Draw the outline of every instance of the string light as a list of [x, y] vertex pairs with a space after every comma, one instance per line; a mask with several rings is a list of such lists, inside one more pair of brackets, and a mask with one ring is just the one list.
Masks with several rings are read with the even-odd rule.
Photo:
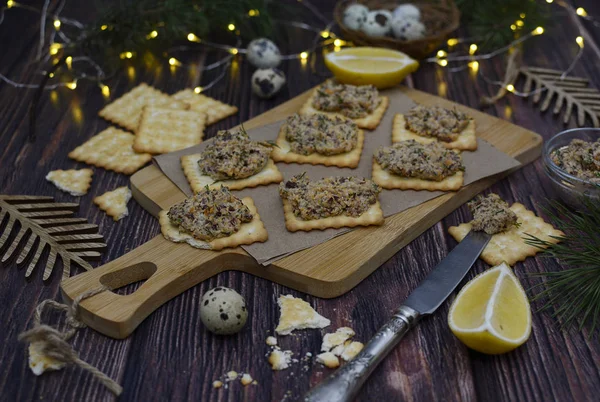
[[327, 38], [330, 36], [330, 32], [328, 31], [321, 31], [320, 36], [321, 34], [321, 37], [326, 39]]
[[66, 66], [67, 64], [68, 69], [71, 69], [72, 67], [72, 63], [73, 59], [72, 56], [68, 56], [65, 60]]
[[128, 51], [121, 53], [120, 56], [121, 59], [130, 59], [132, 58], [134, 54], [131, 51]]
[[171, 57], [169, 60], [169, 64], [172, 66], [181, 66], [181, 62], [176, 59], [177, 58]]
[[506, 90], [512, 93], [513, 92], [515, 91], [515, 88], [513, 84], [509, 84], [506, 86]]
[[54, 26], [56, 30], [59, 30], [61, 26], [61, 21], [59, 19], [55, 19], [53, 23]]
[[191, 42], [201, 42], [200, 38], [193, 33], [189, 33], [187, 36], [187, 40]]
[[237, 48], [232, 48], [229, 50], [231, 54], [236, 55], [237, 55], [239, 51], [238, 50]]
[[540, 35], [544, 33], [544, 28], [540, 26], [539, 26], [533, 30], [532, 33], [534, 35]]
[[333, 43], [335, 45], [333, 46], [339, 47], [345, 44], [346, 44], [346, 42], [340, 39], [335, 39]]
[[476, 44], [471, 44], [469, 47], [469, 54], [472, 55], [477, 51], [478, 47]]
[[234, 31], [236, 27], [235, 26], [233, 23], [230, 23], [227, 28], [228, 28], [229, 31]]
[[584, 46], [584, 38], [582, 36], [578, 36], [576, 39], [576, 43], [581, 47], [579, 48], [583, 48]]
[[103, 25], [99, 28], [103, 31], [108, 29], [108, 25]]
[[158, 36], [158, 32], [155, 30], [151, 31], [146, 37], [146, 39], [152, 39], [157, 37]]
[[439, 50], [437, 53], [437, 57], [440, 58], [446, 57], [448, 53], [443, 50]]
[[448, 65], [448, 61], [444, 59], [442, 59], [438, 61], [438, 64], [443, 67], [447, 66]]
[[73, 90], [77, 88], [77, 81], [74, 80], [74, 81], [67, 83], [66, 82], [66, 87], [72, 90]]
[[587, 12], [586, 11], [583, 7], [580, 7], [576, 9], [577, 16], [578, 15], [584, 17], [588, 16]]
[[16, 3], [12, 0], [8, 0], [6, 4], [6, 7], [9, 8], [10, 8], [16, 5]]
[[518, 27], [514, 24], [510, 24], [512, 25], [510, 27], [512, 31], [515, 31], [517, 28]]
[[100, 86], [102, 95], [106, 98], [110, 97], [110, 89], [107, 85], [100, 83], [99, 86]]
[[479, 68], [479, 62], [477, 61], [473, 61], [468, 64], [472, 71], [477, 72]]
[[305, 60], [308, 59], [308, 52], [304, 51], [305, 52], [301, 52], [300, 55], [299, 54], [301, 60]]
[[63, 45], [59, 43], [52, 43], [50, 46], [49, 52], [51, 55], [55, 55], [62, 49]]
[[459, 40], [455, 38], [450, 38], [452, 39], [448, 39], [447, 42], [448, 46], [454, 46], [458, 44], [459, 42]]
[[51, 72], [48, 74], [49, 78], [53, 78], [54, 77], [54, 73]]
[[199, 94], [203, 91], [203, 87], [199, 86], [198, 86], [194, 88], [194, 92], [197, 94]]
[[260, 14], [259, 10], [255, 9], [251, 9], [250, 11], [249, 9], [248, 15], [251, 17], [259, 16]]
[[522, 20], [519, 20], [515, 21], [515, 23], [518, 27], [522, 27], [524, 26], [524, 22]]

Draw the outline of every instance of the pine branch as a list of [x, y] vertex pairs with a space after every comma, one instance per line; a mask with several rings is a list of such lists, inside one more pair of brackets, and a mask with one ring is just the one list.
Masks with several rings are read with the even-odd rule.
[[[585, 125], [586, 119], [586, 115], [590, 117], [595, 128], [600, 126], [600, 93], [597, 89], [588, 87], [588, 79], [573, 77], [566, 77], [561, 80], [562, 71], [540, 68], [527, 68], [523, 67], [520, 72], [525, 76], [525, 82], [523, 92], [527, 93], [533, 91], [539, 91], [532, 97], [535, 104], [539, 103], [545, 93], [545, 97], [539, 108], [543, 112], [549, 108], [553, 100], [556, 99], [553, 114], [559, 114], [565, 106], [563, 121], [566, 125], [569, 121], [574, 107], [577, 113], [577, 124], [581, 126]], [[540, 90], [545, 87], [545, 91]]]
[[565, 232], [565, 236], [560, 237], [561, 243], [553, 244], [534, 236], [530, 235], [525, 239], [525, 243], [542, 249], [542, 256], [555, 258], [569, 268], [561, 271], [530, 274], [545, 280], [536, 287], [544, 286], [543, 290], [535, 296], [533, 300], [546, 299], [540, 310], [553, 310], [553, 316], [561, 321], [561, 327], [565, 328], [579, 321], [579, 330], [589, 323], [592, 333], [600, 321], [600, 237], [596, 229], [600, 226], [600, 206], [597, 201], [586, 196], [582, 201], [584, 208], [580, 210], [575, 210], [555, 201], [550, 201], [550, 208], [544, 208], [554, 226]]

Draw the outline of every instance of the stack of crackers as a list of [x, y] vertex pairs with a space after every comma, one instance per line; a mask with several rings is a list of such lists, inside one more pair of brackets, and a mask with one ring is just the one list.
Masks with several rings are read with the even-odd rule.
[[[132, 174], [148, 163], [154, 154], [168, 153], [195, 145], [202, 141], [205, 127], [237, 113], [238, 108], [197, 93], [190, 89], [185, 89], [170, 96], [146, 84], [142, 83], [130, 91], [106, 106], [99, 112], [100, 116], [122, 128], [110, 126], [67, 154], [74, 160], [128, 175]], [[69, 169], [49, 172], [46, 178], [62, 190], [76, 196], [85, 195], [91, 186], [93, 169]], [[117, 221], [128, 214], [126, 204], [132, 196], [128, 187], [121, 187], [95, 198], [94, 202]]]

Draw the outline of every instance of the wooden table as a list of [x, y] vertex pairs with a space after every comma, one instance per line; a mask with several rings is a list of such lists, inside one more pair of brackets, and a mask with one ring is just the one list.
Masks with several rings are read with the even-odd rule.
[[[447, 235], [447, 228], [469, 218], [466, 207], [462, 207], [415, 240], [349, 293], [332, 301], [314, 298], [237, 271], [220, 274], [170, 301], [148, 318], [127, 340], [115, 341], [88, 329], [79, 331], [72, 342], [81, 357], [124, 385], [122, 400], [266, 401], [295, 400], [330, 372], [316, 363], [303, 370], [301, 363], [286, 371], [272, 372], [264, 356], [267, 350], [264, 340], [278, 322], [277, 296], [290, 293], [304, 298], [333, 322], [331, 328], [347, 325], [355, 329], [358, 340], [367, 340], [426, 274], [457, 243]], [[434, 316], [422, 322], [383, 363], [365, 387], [358, 400], [500, 400], [543, 401], [594, 400], [600, 392], [600, 345], [584, 331], [560, 331], [550, 312], [534, 313], [532, 338], [516, 351], [502, 356], [489, 356], [470, 351], [451, 334], [446, 323], [448, 302]], [[16, 89], [0, 82], [0, 194], [54, 195], [58, 201], [75, 201], [43, 179], [49, 170], [84, 166], [67, 158], [68, 152], [108, 125], [96, 113], [106, 103], [96, 85], [82, 82], [75, 91], [64, 89], [45, 94], [40, 101], [37, 142], [27, 141], [27, 112], [35, 91]], [[45, 286], [38, 270], [29, 281], [14, 262], [0, 265], [0, 361], [0, 400], [113, 400], [113, 396], [86, 372], [74, 367], [36, 377], [28, 370], [26, 346], [17, 341], [18, 334], [30, 326], [35, 307], [46, 298], [59, 298], [59, 277], [55, 273]], [[128, 177], [96, 168], [91, 192], [80, 198], [80, 215], [99, 225], [109, 246], [101, 262], [109, 261], [144, 243], [159, 232], [157, 221], [133, 201], [129, 203], [130, 217], [116, 224], [92, 203], [93, 197], [128, 183]], [[324, 79], [296, 60], [282, 64], [289, 83], [275, 99], [266, 102], [252, 96], [249, 83], [252, 69], [242, 58], [207, 95], [238, 106], [241, 113], [209, 128], [209, 135], [257, 115], [312, 87]], [[33, 14], [11, 9], [0, 29], [0, 71], [19, 82], [38, 82], [34, 67], [27, 63], [35, 57], [40, 22]], [[224, 338], [207, 333], [200, 321], [198, 309], [202, 293], [218, 285], [234, 288], [246, 297], [251, 319], [240, 335]], [[478, 108], [480, 96], [492, 94], [496, 89], [466, 72], [452, 74], [434, 65], [423, 65], [406, 84]], [[547, 29], [548, 34], [526, 49], [525, 62], [532, 66], [565, 68], [576, 52], [574, 38], [578, 35], [574, 23], [559, 9], [552, 6], [554, 26]], [[508, 201], [519, 201], [538, 212], [545, 199], [554, 197], [539, 160], [491, 187]], [[145, 81], [169, 93], [209, 81], [198, 72], [179, 69], [172, 73], [165, 62], [160, 73], [132, 66], [108, 82], [114, 95], [119, 95], [137, 83]], [[511, 96], [484, 110], [544, 135], [545, 139], [565, 128], [551, 113], [540, 114], [529, 100]], [[586, 53], [572, 73], [590, 78], [594, 86], [600, 85], [598, 70], [600, 31], [585, 23], [593, 41], [586, 42]], [[301, 355], [318, 352], [322, 336], [320, 330], [299, 331], [296, 336], [280, 337], [280, 346]], [[532, 258], [514, 268], [526, 288], [539, 282], [526, 274], [561, 269], [560, 263], [552, 259]], [[238, 381], [227, 389], [213, 390], [211, 382], [230, 370], [249, 371], [259, 384], [243, 388]], [[85, 20], [96, 12], [83, 2], [68, 2], [66, 16]], [[481, 70], [493, 80], [501, 79], [504, 68], [501, 60], [481, 63]], [[304, 35], [290, 47], [280, 42], [283, 51], [298, 51], [309, 43], [311, 35]], [[600, 15], [600, 6], [593, 0], [578, 0], [576, 5], [585, 7], [590, 15]], [[334, 0], [314, 2], [330, 18]], [[191, 56], [199, 63], [213, 61], [218, 55], [198, 53]], [[467, 279], [486, 269], [485, 264], [478, 261]]]

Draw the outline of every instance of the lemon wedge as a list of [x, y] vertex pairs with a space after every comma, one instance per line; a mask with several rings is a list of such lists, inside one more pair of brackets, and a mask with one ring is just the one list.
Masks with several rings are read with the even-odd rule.
[[459, 293], [450, 308], [448, 322], [451, 330], [457, 338], [470, 348], [483, 353], [492, 354], [506, 353], [525, 343], [531, 334], [531, 309], [525, 292], [512, 270], [505, 262], [500, 265], [492, 268], [477, 276], [465, 285]]
[[324, 58], [326, 65], [340, 82], [355, 85], [366, 85], [371, 84], [379, 88], [386, 88], [394, 86], [401, 82], [407, 76], [418, 69], [420, 63], [401, 52], [385, 48], [365, 47], [355, 47], [351, 48], [346, 48], [339, 51], [326, 54]]

